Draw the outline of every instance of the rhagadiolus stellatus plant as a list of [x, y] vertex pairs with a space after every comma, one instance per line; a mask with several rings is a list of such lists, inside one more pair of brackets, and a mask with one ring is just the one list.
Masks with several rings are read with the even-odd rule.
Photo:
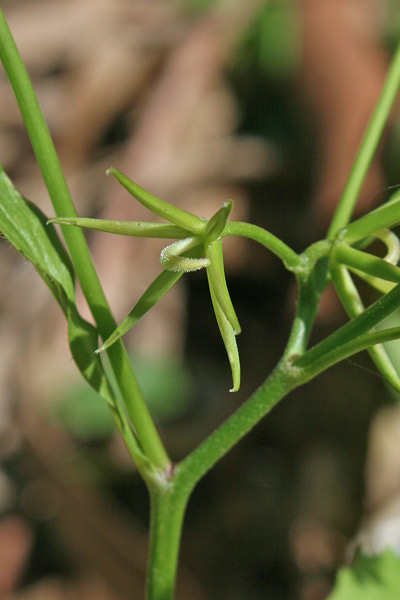
[[114, 168], [109, 168], [108, 173], [113, 175], [134, 197], [156, 215], [168, 220], [170, 224], [139, 222], [119, 222], [80, 218], [53, 218], [48, 222], [66, 225], [74, 225], [107, 232], [146, 237], [181, 238], [167, 246], [161, 251], [160, 262], [164, 270], [152, 283], [121, 324], [101, 346], [97, 352], [106, 350], [131, 328], [149, 309], [153, 307], [180, 278], [184, 273], [206, 268], [211, 298], [217, 321], [230, 363], [232, 372], [233, 384], [231, 391], [237, 391], [240, 386], [240, 364], [235, 336], [240, 332], [240, 326], [231, 301], [225, 277], [222, 248], [222, 236], [234, 202], [229, 201], [208, 221], [176, 207], [150, 194]]
[[[108, 170], [135, 198], [165, 222], [125, 222], [78, 218], [50, 136], [29, 78], [4, 17], [0, 10], [0, 57], [13, 89], [57, 217], [49, 219], [35, 206], [22, 197], [2, 170], [0, 174], [0, 232], [33, 264], [50, 289], [66, 317], [71, 354], [82, 375], [108, 404], [132, 458], [149, 489], [151, 504], [150, 543], [146, 600], [173, 600], [183, 519], [191, 492], [201, 478], [289, 392], [345, 358], [366, 349], [382, 375], [399, 392], [400, 378], [385, 351], [383, 343], [400, 338], [400, 327], [382, 329], [381, 323], [400, 307], [400, 242], [390, 228], [400, 223], [400, 192], [396, 194], [385, 204], [352, 222], [351, 218], [364, 181], [397, 94], [400, 82], [400, 47], [395, 53], [379, 100], [369, 123], [326, 237], [299, 254], [271, 233], [256, 225], [228, 220], [233, 206], [232, 201], [226, 202], [209, 221], [155, 197], [114, 168]], [[206, 269], [212, 304], [231, 368], [234, 392], [240, 387], [240, 365], [236, 340], [240, 327], [227, 287], [223, 258], [223, 239], [229, 236], [243, 236], [260, 244], [275, 254], [296, 278], [298, 289], [296, 311], [291, 332], [282, 358], [260, 387], [224, 422], [180, 462], [172, 463], [142, 396], [121, 338], [149, 310], [153, 307], [186, 272]], [[137, 237], [164, 238], [171, 241], [160, 254], [161, 271], [119, 326], [115, 322], [97, 276], [81, 227]], [[323, 291], [332, 283], [350, 318], [349, 322], [311, 348], [309, 340]], [[359, 295], [353, 273], [362, 278], [380, 294], [378, 300], [366, 308]], [[80, 316], [75, 300], [75, 277], [79, 282], [93, 315], [95, 327]], [[380, 258], [369, 251], [371, 242], [378, 238], [387, 248], [386, 257]], [[100, 358], [107, 354], [114, 381]], [[67, 252], [54, 227], [55, 222], [60, 225]]]

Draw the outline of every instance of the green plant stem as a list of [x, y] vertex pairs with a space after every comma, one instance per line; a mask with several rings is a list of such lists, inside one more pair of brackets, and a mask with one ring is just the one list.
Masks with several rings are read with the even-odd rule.
[[173, 600], [181, 531], [186, 505], [192, 491], [201, 478], [269, 412], [279, 401], [302, 382], [303, 372], [299, 369], [293, 371], [290, 361], [282, 361], [274, 370], [264, 383], [243, 405], [176, 467], [170, 480], [157, 486], [151, 491], [152, 505], [150, 553], [146, 600]]
[[354, 210], [368, 170], [376, 151], [389, 117], [400, 86], [400, 44], [399, 44], [391, 63], [387, 77], [380, 96], [368, 125], [359, 149], [343, 193], [340, 200], [329, 228], [327, 236], [329, 240], [334, 238], [338, 230], [346, 226], [350, 220]]
[[[357, 289], [347, 269], [343, 264], [339, 264], [332, 258], [331, 263], [330, 272], [332, 277], [332, 281], [346, 311], [350, 318], [354, 318], [363, 313], [365, 308]], [[367, 348], [371, 358], [379, 370], [388, 382], [398, 391], [400, 391], [400, 379], [396, 369], [394, 367], [382, 344], [372, 345]], [[339, 351], [344, 347], [339, 346]]]
[[275, 236], [261, 227], [252, 224], [241, 222], [228, 222], [223, 232], [223, 237], [234, 236], [240, 236], [249, 238], [259, 243], [268, 249], [281, 259], [288, 270], [295, 271], [299, 268], [303, 268], [303, 262], [300, 256], [287, 245]]
[[182, 528], [189, 495], [187, 489], [182, 486], [179, 480], [173, 478], [170, 482], [166, 481], [154, 486], [150, 491], [151, 507], [150, 532], [150, 548], [148, 566], [146, 592], [146, 600], [173, 600], [174, 596]]
[[[63, 217], [76, 217], [76, 212], [50, 135], [39, 105], [28, 74], [20, 56], [2, 11], [0, 9], [0, 57], [13, 89], [44, 180], [57, 215]], [[156, 468], [166, 469], [170, 462], [144, 401], [139, 387], [130, 365], [129, 359], [123, 344], [119, 342], [109, 349], [109, 360], [124, 399], [126, 407], [143, 451]], [[116, 326], [93, 264], [82, 230], [74, 227], [63, 227], [63, 233], [77, 276], [102, 338], [106, 340]]]
[[187, 501], [193, 489], [202, 477], [235, 445], [287, 394], [302, 383], [307, 374], [306, 370], [292, 368], [291, 352], [304, 352], [317, 309], [320, 292], [316, 284], [313, 266], [331, 248], [331, 243], [316, 246], [315, 252], [311, 251], [309, 256], [301, 258], [272, 235], [258, 227], [240, 223], [227, 223], [223, 235], [245, 235], [269, 248], [296, 272], [299, 285], [299, 296], [297, 312], [287, 350], [283, 358], [261, 387], [204, 441], [176, 467], [166, 488], [156, 489], [152, 494], [152, 515], [150, 560], [148, 576], [147, 600], [173, 600], [175, 580], [182, 524]]
[[320, 295], [316, 290], [313, 271], [310, 273], [301, 274], [297, 277], [298, 287], [298, 293], [297, 308], [290, 337], [287, 344], [284, 355], [285, 358], [294, 355], [302, 355], [306, 349], [317, 312]]
[[[358, 338], [349, 340], [348, 342], [336, 348], [325, 354], [318, 359], [313, 360], [307, 369], [307, 377], [304, 382], [309, 381], [332, 366], [351, 356], [360, 352], [385, 343], [400, 339], [400, 327], [395, 327], [363, 335]], [[394, 386], [397, 391], [399, 391], [398, 386]]]
[[400, 196], [398, 190], [391, 199], [386, 203], [349, 224], [340, 234], [342, 240], [350, 244], [374, 234], [379, 230], [386, 228], [390, 228], [394, 227], [400, 223]]
[[185, 489], [191, 489], [210, 468], [217, 462], [235, 445], [285, 396], [302, 382], [302, 374], [300, 370], [293, 372], [290, 361], [283, 360], [276, 366], [274, 370], [262, 385], [217, 429], [190, 454], [181, 462], [178, 468], [176, 477], [185, 482]]
[[346, 324], [322, 341], [311, 348], [300, 357], [293, 361], [293, 367], [312, 369], [314, 362], [319, 361], [325, 356], [354, 340], [368, 333], [377, 325], [392, 313], [398, 309], [400, 305], [400, 283], [395, 288], [366, 309], [363, 313], [359, 315]]

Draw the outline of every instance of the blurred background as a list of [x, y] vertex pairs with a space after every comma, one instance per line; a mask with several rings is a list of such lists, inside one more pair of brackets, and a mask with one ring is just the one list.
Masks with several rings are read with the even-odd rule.
[[[113, 164], [155, 194], [208, 219], [230, 197], [235, 203], [232, 218], [262, 225], [299, 251], [323, 236], [344, 185], [365, 125], [380, 91], [400, 30], [400, 0], [56, 0], [2, 0], [2, 7], [30, 73], [80, 215], [109, 219], [152, 220], [151, 215], [104, 173]], [[366, 356], [359, 356], [331, 370], [285, 400], [202, 481], [191, 500], [184, 530], [177, 600], [320, 600], [329, 594], [336, 570], [359, 543], [371, 551], [380, 547], [386, 530], [399, 550], [400, 420], [395, 398]], [[69, 356], [64, 318], [33, 269], [0, 239], [0, 597], [10, 600], [123, 600], [143, 598], [147, 547], [148, 503], [146, 490], [131, 464], [105, 406], [80, 379]], [[239, 394], [229, 394], [230, 371], [213, 313], [204, 272], [189, 274], [125, 338], [139, 379], [172, 458], [178, 461], [235, 409], [265, 379], [284, 349], [294, 309], [295, 283], [270, 253], [239, 238], [225, 241], [228, 282], [242, 328], [239, 343], [243, 383]], [[162, 243], [91, 232], [88, 236], [101, 279], [117, 320], [121, 320], [160, 270], [158, 258]], [[50, 216], [54, 215], [7, 79], [0, 69], [0, 161], [20, 191]], [[359, 213], [384, 201], [400, 180], [400, 120], [395, 113], [364, 187], [358, 208]], [[332, 292], [326, 291], [313, 342], [346, 320]]]

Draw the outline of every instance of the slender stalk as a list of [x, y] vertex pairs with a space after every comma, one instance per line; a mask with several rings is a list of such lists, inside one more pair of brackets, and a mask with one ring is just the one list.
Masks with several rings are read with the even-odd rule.
[[281, 259], [287, 268], [288, 269], [294, 271], [304, 265], [299, 255], [281, 240], [261, 227], [252, 224], [241, 222], [228, 222], [223, 232], [223, 237], [234, 236], [242, 236], [253, 240], [259, 243], [268, 249]]
[[[331, 266], [330, 270], [333, 283], [345, 309], [350, 318], [354, 318], [363, 313], [365, 308], [357, 289], [346, 267], [341, 264], [337, 264], [335, 260], [331, 260]], [[400, 379], [398, 374], [383, 345], [372, 345], [367, 348], [371, 358], [379, 370], [388, 382], [398, 391], [400, 391]], [[344, 346], [339, 346], [340, 350]]]
[[[350, 340], [341, 346], [334, 348], [329, 352], [311, 362], [303, 372], [307, 373], [304, 382], [309, 381], [332, 366], [353, 355], [381, 344], [400, 339], [400, 327], [395, 327], [363, 335], [358, 338]], [[399, 392], [398, 386], [393, 386]]]
[[311, 348], [300, 357], [293, 362], [293, 367], [304, 368], [311, 369], [314, 361], [320, 360], [322, 356], [327, 355], [333, 351], [346, 344], [351, 340], [359, 338], [370, 331], [392, 313], [400, 307], [400, 283], [393, 290], [381, 298], [369, 307], [362, 313], [322, 341]]
[[146, 600], [173, 600], [181, 531], [187, 503], [193, 489], [202, 477], [235, 445], [284, 397], [302, 382], [302, 370], [295, 370], [296, 377], [292, 377], [292, 370], [289, 362], [281, 362], [262, 386], [228, 419], [176, 467], [170, 480], [151, 489], [151, 529], [149, 565]]
[[352, 168], [351, 172], [328, 231], [327, 239], [333, 239], [338, 230], [346, 226], [350, 220], [355, 207], [368, 170], [376, 151], [386, 125], [400, 86], [400, 44], [399, 44], [391, 63], [385, 83], [380, 96], [368, 125]]
[[[72, 217], [77, 215], [50, 135], [28, 75], [3, 14], [0, 9], [0, 57], [13, 89], [41, 171], [57, 216]], [[128, 411], [143, 450], [155, 467], [166, 469], [170, 461], [149, 413], [134, 375], [124, 346], [119, 342], [109, 349], [109, 359]], [[93, 264], [82, 230], [74, 227], [63, 227], [63, 234], [79, 281], [98, 328], [100, 334], [105, 340], [112, 332], [116, 326]]]
[[398, 191], [394, 194], [393, 198], [373, 211], [366, 214], [349, 224], [343, 232], [342, 240], [351, 245], [358, 240], [362, 239], [374, 234], [381, 229], [394, 227], [400, 223], [400, 195]]
[[290, 361], [281, 361], [259, 389], [255, 391], [249, 399], [245, 402], [217, 429], [190, 454], [181, 462], [177, 471], [176, 478], [180, 480], [183, 489], [188, 492], [212, 466], [216, 463], [252, 429], [264, 416], [268, 414], [277, 403], [291, 391], [302, 383], [302, 370], [292, 370]]
[[316, 289], [314, 277], [314, 272], [302, 274], [297, 278], [298, 284], [298, 297], [296, 314], [294, 319], [291, 333], [284, 354], [285, 358], [295, 355], [300, 355], [305, 352], [309, 339], [314, 321], [318, 310], [318, 306], [320, 295]]

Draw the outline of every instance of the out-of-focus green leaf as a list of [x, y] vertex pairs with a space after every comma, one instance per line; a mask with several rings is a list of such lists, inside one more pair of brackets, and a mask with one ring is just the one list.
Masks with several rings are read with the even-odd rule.
[[173, 355], [147, 356], [135, 354], [132, 358], [132, 362], [140, 384], [149, 406], [152, 412], [159, 421], [164, 422], [176, 419], [184, 415], [190, 406], [190, 396], [191, 382], [189, 373], [178, 357]]
[[384, 5], [384, 9], [383, 13], [385, 18], [383, 23], [384, 29], [382, 33], [384, 38], [391, 50], [395, 49], [396, 46], [400, 38], [400, 0], [385, 0], [381, 3]]
[[113, 393], [106, 378], [100, 359], [94, 353], [98, 343], [98, 338], [96, 329], [79, 315], [76, 307], [73, 270], [69, 259], [53, 225], [46, 225], [47, 217], [32, 203], [24, 199], [14, 187], [2, 168], [0, 168], [0, 233], [20, 252], [33, 264], [59, 303], [68, 321], [69, 341], [71, 352], [74, 360], [85, 379], [108, 403], [114, 406]]
[[182, 0], [182, 4], [185, 9], [191, 12], [202, 12], [211, 8], [218, 3], [219, 0]]
[[281, 81], [292, 77], [298, 66], [301, 50], [300, 20], [296, 3], [279, 0], [274, 0], [262, 3], [260, 10], [246, 31], [236, 53], [236, 62], [246, 68], [256, 65], [268, 76]]
[[98, 394], [82, 380], [80, 382], [65, 390], [65, 394], [58, 398], [54, 407], [55, 416], [61, 423], [68, 432], [80, 440], [87, 442], [105, 440], [109, 438], [115, 430], [115, 425], [110, 411], [104, 402], [99, 402]]
[[392, 551], [386, 550], [382, 554], [370, 557], [360, 554], [356, 558], [352, 566], [340, 569], [337, 576], [336, 584], [332, 593], [328, 596], [327, 600], [398, 600], [400, 597], [400, 561], [398, 557], [394, 555]]

